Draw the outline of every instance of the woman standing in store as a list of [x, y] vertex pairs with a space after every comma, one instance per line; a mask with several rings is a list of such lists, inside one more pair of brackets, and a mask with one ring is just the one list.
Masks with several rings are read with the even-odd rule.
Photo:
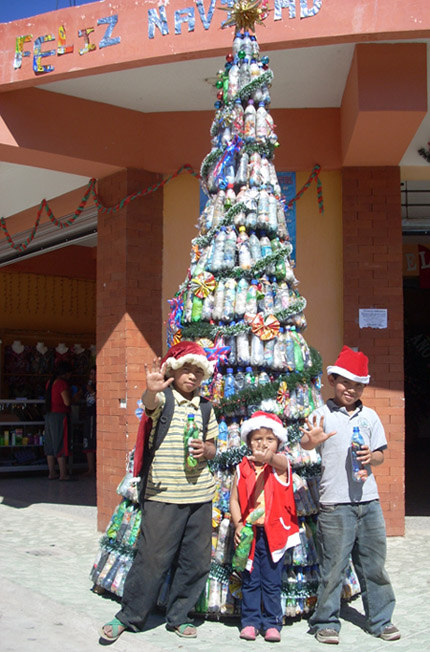
[[[67, 472], [67, 463], [66, 459], [69, 454], [69, 417], [71, 401], [69, 382], [72, 372], [72, 366], [67, 362], [59, 362], [46, 386], [45, 405], [46, 405], [44, 450], [47, 460], [49, 472], [48, 479], [58, 479], [64, 481], [72, 479]], [[56, 472], [55, 458], [57, 458], [59, 470], [59, 476]]]

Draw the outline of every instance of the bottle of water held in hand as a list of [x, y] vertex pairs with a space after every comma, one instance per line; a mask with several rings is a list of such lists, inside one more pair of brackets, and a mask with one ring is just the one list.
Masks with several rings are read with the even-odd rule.
[[356, 482], [362, 482], [362, 480], [358, 474], [359, 471], [363, 469], [363, 466], [357, 457], [357, 453], [365, 443], [358, 426], [353, 427], [353, 432], [351, 442], [351, 451], [352, 473], [353, 480]]

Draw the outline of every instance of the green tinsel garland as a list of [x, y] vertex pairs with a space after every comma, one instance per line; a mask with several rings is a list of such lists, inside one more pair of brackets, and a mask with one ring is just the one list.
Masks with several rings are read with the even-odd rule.
[[215, 561], [212, 561], [210, 566], [209, 577], [211, 579], [218, 579], [221, 583], [225, 583], [229, 581], [229, 578], [232, 573], [232, 567], [229, 565], [222, 565]]
[[248, 452], [248, 448], [245, 443], [238, 447], [232, 448], [217, 454], [213, 459], [208, 461], [208, 465], [212, 473], [219, 471], [228, 471], [233, 472], [236, 466], [241, 462], [243, 458]]
[[[217, 324], [212, 324], [208, 322], [201, 321], [181, 326], [181, 331], [184, 340], [194, 340], [202, 338], [207, 338], [213, 340], [219, 335], [227, 336], [234, 336], [242, 333], [251, 331], [251, 327], [244, 322], [238, 323], [232, 326], [224, 326]], [[306, 306], [306, 299], [299, 296], [295, 301], [290, 304], [289, 308], [273, 313], [280, 323], [287, 323], [288, 319], [302, 312]], [[296, 330], [299, 330], [296, 326]]]
[[230, 208], [228, 211], [215, 227], [213, 227], [204, 235], [198, 236], [192, 240], [192, 244], [196, 244], [200, 247], [205, 247], [209, 245], [213, 239], [214, 235], [218, 232], [221, 227], [230, 225], [233, 221], [235, 216], [239, 213], [246, 210], [246, 206], [243, 202], [239, 202]]
[[207, 179], [209, 173], [209, 169], [222, 157], [226, 148], [219, 147], [217, 148], [213, 148], [207, 155], [203, 160], [201, 165], [200, 174], [203, 179]]
[[227, 399], [223, 398], [215, 408], [216, 416], [237, 414], [237, 406], [259, 405], [263, 400], [272, 399], [276, 399], [277, 393], [281, 383], [285, 382], [290, 392], [299, 385], [309, 385], [322, 371], [322, 360], [320, 354], [312, 347], [310, 347], [312, 366], [309, 368], [300, 372], [295, 371], [287, 374], [283, 373], [271, 382], [265, 385], [254, 387], [246, 387], [242, 392], [238, 393]]

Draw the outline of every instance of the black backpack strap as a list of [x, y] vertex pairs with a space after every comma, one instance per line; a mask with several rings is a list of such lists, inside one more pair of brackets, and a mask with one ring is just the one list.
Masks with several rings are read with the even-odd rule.
[[203, 440], [204, 441], [206, 440], [207, 430], [210, 416], [212, 408], [211, 402], [204, 398], [200, 398], [200, 407], [202, 418]]
[[143, 504], [143, 497], [145, 493], [149, 470], [152, 464], [155, 454], [165, 437], [169, 429], [174, 410], [174, 398], [170, 386], [164, 390], [166, 400], [160, 416], [157, 422], [152, 440], [152, 444], [150, 447], [149, 442], [150, 436], [147, 437], [145, 441], [141, 476], [140, 495], [140, 503]]

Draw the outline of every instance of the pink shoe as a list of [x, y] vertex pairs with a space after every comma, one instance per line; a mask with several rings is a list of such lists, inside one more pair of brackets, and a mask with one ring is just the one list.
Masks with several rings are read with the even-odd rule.
[[281, 635], [279, 631], [275, 628], [270, 628], [266, 630], [265, 635], [265, 641], [270, 642], [280, 642], [281, 640]]
[[246, 640], [252, 641], [256, 640], [256, 635], [257, 637], [258, 632], [254, 626], [246, 626], [241, 630], [240, 634], [240, 638]]

